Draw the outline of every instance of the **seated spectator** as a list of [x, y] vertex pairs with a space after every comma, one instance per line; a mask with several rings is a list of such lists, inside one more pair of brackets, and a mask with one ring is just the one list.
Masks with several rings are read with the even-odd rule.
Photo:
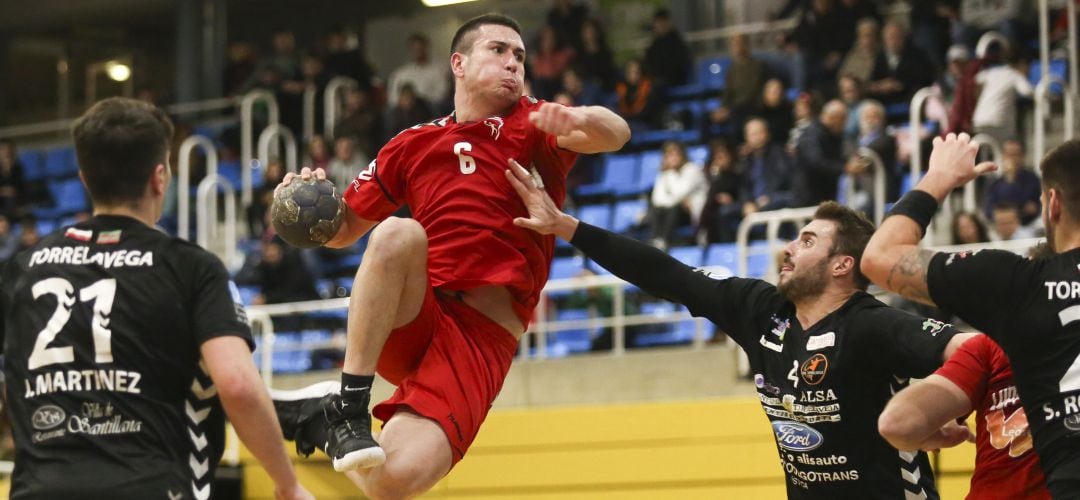
[[249, 234], [254, 236], [263, 234], [269, 229], [269, 208], [273, 202], [275, 187], [283, 180], [285, 173], [285, 168], [279, 158], [271, 158], [264, 169], [264, 182], [254, 190], [251, 204], [248, 211]]
[[27, 209], [28, 197], [27, 184], [25, 178], [23, 166], [17, 157], [14, 142], [3, 138], [0, 142], [0, 215], [5, 215], [10, 220], [18, 220]]
[[742, 181], [742, 177], [736, 169], [733, 154], [727, 142], [721, 139], [716, 139], [711, 144], [709, 158], [706, 165], [705, 172], [709, 185], [709, 189], [705, 205], [702, 212], [700, 225], [708, 243], [735, 241], [737, 227], [741, 219], [741, 206], [739, 198]]
[[652, 30], [653, 38], [645, 53], [644, 63], [645, 71], [653, 77], [657, 86], [663, 88], [670, 86], [682, 85], [688, 82], [692, 67], [692, 57], [688, 46], [679, 32], [675, 29], [668, 9], [662, 8], [655, 12], [652, 23]]
[[652, 79], [644, 74], [640, 61], [632, 59], [626, 63], [625, 74], [625, 79], [616, 85], [617, 109], [618, 114], [628, 121], [632, 128], [652, 128], [658, 126], [661, 109], [661, 103], [658, 95], [654, 88]]
[[691, 222], [696, 226], [706, 200], [708, 186], [702, 167], [688, 160], [684, 146], [678, 142], [669, 141], [664, 143], [661, 149], [663, 153], [661, 169], [657, 176], [651, 195], [651, 205], [647, 216], [649, 223], [653, 245], [659, 248], [668, 248], [671, 244], [676, 231], [681, 226]]
[[560, 87], [560, 78], [563, 71], [567, 69], [575, 54], [573, 49], [565, 45], [552, 26], [544, 26], [540, 31], [537, 50], [530, 53], [528, 69], [532, 78], [533, 88], [536, 97], [547, 100], [551, 99]]
[[844, 135], [846, 140], [855, 140], [859, 133], [859, 110], [862, 100], [862, 87], [858, 80], [850, 75], [841, 75], [838, 80], [838, 92], [839, 100], [844, 103], [848, 110], [848, 115], [845, 124]]
[[786, 149], [789, 155], [794, 155], [796, 150], [797, 145], [802, 135], [814, 121], [814, 108], [811, 96], [806, 93], [802, 93], [796, 100], [793, 105], [793, 114], [794, 124], [789, 134]]
[[993, 241], [1006, 241], [1031, 238], [1035, 237], [1035, 233], [1032, 229], [1025, 227], [1021, 224], [1020, 212], [1019, 208], [1015, 205], [1003, 202], [993, 207], [992, 212], [992, 218], [995, 236]]
[[343, 26], [334, 26], [325, 38], [326, 53], [324, 62], [326, 70], [331, 76], [344, 76], [354, 79], [363, 91], [370, 91], [372, 87], [372, 82], [375, 72], [364, 56], [362, 50], [354, 43], [350, 45], [350, 36]]
[[577, 71], [573, 68], [567, 68], [562, 74], [561, 78], [562, 86], [561, 92], [565, 92], [577, 106], [581, 106], [598, 105], [602, 104], [602, 100], [599, 89], [593, 83], [582, 80]]
[[903, 27], [895, 22], [885, 24], [883, 31], [883, 47], [876, 60], [870, 83], [867, 88], [867, 93], [887, 106], [900, 103], [909, 103], [913, 94], [919, 89], [931, 84], [934, 79], [934, 71], [929, 59], [914, 45], [908, 42], [907, 35]]
[[254, 45], [249, 42], [235, 41], [229, 43], [226, 53], [227, 59], [223, 77], [225, 95], [236, 95], [243, 92], [245, 85], [253, 76], [257, 67], [257, 60]]
[[581, 50], [576, 57], [576, 64], [580, 71], [582, 79], [595, 85], [605, 92], [612, 92], [618, 76], [613, 54], [609, 47], [602, 27], [598, 20], [589, 18], [585, 21], [581, 28], [581, 37], [582, 45]]
[[843, 146], [843, 131], [847, 116], [847, 108], [841, 101], [833, 100], [825, 105], [818, 120], [814, 121], [801, 136], [796, 147], [795, 164], [796, 191], [800, 196], [797, 206], [813, 206], [827, 200], [835, 200], [839, 176], [844, 173], [848, 158], [845, 154]]
[[308, 143], [306, 160], [302, 162], [304, 166], [309, 166], [313, 169], [320, 168], [327, 169], [331, 160], [325, 136], [317, 134], [312, 136]]
[[765, 84], [762, 95], [761, 107], [757, 110], [756, 115], [766, 121], [771, 141], [781, 144], [786, 143], [794, 125], [794, 113], [792, 104], [787, 99], [782, 82], [778, 79], [770, 79]]
[[416, 95], [432, 106], [437, 106], [447, 99], [450, 91], [448, 68], [444, 63], [433, 62], [429, 56], [430, 42], [424, 34], [414, 33], [409, 36], [407, 40], [410, 61], [395, 69], [391, 74], [388, 81], [388, 97], [387, 104], [392, 107], [398, 105], [402, 90], [406, 85], [411, 86]]
[[39, 243], [42, 237], [37, 228], [37, 221], [31, 217], [24, 217], [21, 222], [21, 228], [16, 253], [23, 251], [32, 247]]
[[744, 127], [745, 142], [740, 149], [740, 160], [737, 169], [742, 175], [739, 199], [742, 204], [742, 212], [743, 216], [760, 211], [769, 211], [792, 206], [791, 180], [792, 170], [791, 160], [782, 146], [770, 140], [767, 124], [761, 118], [751, 118]]
[[254, 305], [284, 303], [319, 299], [312, 274], [306, 267], [300, 257], [299, 251], [285, 245], [278, 238], [263, 242], [262, 249], [262, 260], [255, 266], [260, 293], [252, 300]]
[[10, 221], [5, 215], [0, 214], [0, 263], [9, 260], [16, 252], [19, 245], [18, 237], [12, 233], [12, 229]]
[[847, 53], [839, 69], [839, 75], [849, 75], [861, 84], [867, 83], [871, 79], [879, 50], [879, 24], [874, 18], [863, 18], [858, 21], [856, 30], [857, 34], [855, 44]]
[[1027, 78], [1027, 65], [1025, 61], [1012, 55], [1013, 51], [1005, 49], [1006, 58], [1010, 63], [993, 66], [982, 70], [976, 75], [975, 80], [980, 89], [972, 118], [972, 124], [976, 133], [986, 133], [1001, 141], [1018, 138], [1017, 129], [1018, 114], [1016, 101], [1019, 96], [1032, 97], [1034, 90]]
[[[861, 148], [867, 148], [876, 153], [884, 168], [885, 182], [885, 200], [896, 200], [899, 196], [899, 190], [902, 173], [896, 168], [897, 145], [896, 139], [886, 131], [886, 116], [884, 107], [876, 101], [871, 100], [863, 102], [859, 109], [859, 133], [856, 144]], [[856, 182], [857, 189], [868, 194], [873, 193], [872, 166], [869, 160], [856, 153], [855, 157], [846, 166], [847, 173], [858, 176]]]
[[1028, 225], [1037, 219], [1041, 213], [1041, 191], [1039, 178], [1024, 162], [1024, 148], [1018, 140], [1008, 140], [1003, 143], [1002, 160], [999, 166], [1001, 175], [990, 183], [985, 192], [986, 213], [987, 217], [993, 217], [993, 208], [1003, 204], [1008, 204], [1019, 208], [1021, 224]]
[[986, 225], [976, 213], [961, 211], [956, 213], [953, 217], [951, 228], [951, 244], [955, 245], [985, 243], [990, 241], [989, 232]]
[[429, 104], [417, 95], [411, 85], [406, 85], [401, 88], [397, 105], [389, 108], [386, 130], [386, 141], [401, 131], [412, 126], [430, 121], [434, 118]]
[[[346, 90], [343, 115], [336, 123], [333, 132], [333, 138], [347, 136], [352, 137], [356, 142], [357, 147], [362, 154], [368, 157], [374, 157], [383, 141], [383, 116], [371, 100], [369, 92], [356, 88]], [[395, 134], [402, 129], [387, 130], [388, 133]], [[415, 122], [408, 125], [413, 125], [420, 122]]]
[[336, 138], [334, 146], [335, 156], [328, 164], [327, 175], [339, 189], [343, 189], [350, 184], [358, 173], [366, 167], [370, 158], [355, 150], [355, 141], [350, 136], [345, 136]]
[[729, 40], [732, 62], [725, 76], [725, 83], [721, 100], [722, 106], [712, 112], [711, 120], [715, 123], [728, 123], [736, 130], [741, 130], [744, 122], [749, 116], [757, 111], [761, 102], [761, 98], [766, 79], [766, 69], [764, 63], [752, 57], [749, 38], [746, 34], [739, 33], [732, 36]]

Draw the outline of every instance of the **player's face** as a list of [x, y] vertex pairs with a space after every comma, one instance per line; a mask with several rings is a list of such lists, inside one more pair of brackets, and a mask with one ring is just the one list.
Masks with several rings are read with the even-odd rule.
[[521, 36], [509, 27], [498, 25], [482, 25], [476, 30], [475, 39], [470, 50], [462, 56], [460, 69], [465, 91], [473, 98], [494, 99], [511, 104], [521, 97], [524, 84], [524, 72], [525, 50]]
[[835, 234], [835, 225], [832, 221], [814, 220], [804, 227], [797, 238], [786, 246], [779, 276], [778, 289], [785, 297], [792, 301], [818, 295], [824, 291], [828, 277], [827, 268], [831, 259], [830, 252]]

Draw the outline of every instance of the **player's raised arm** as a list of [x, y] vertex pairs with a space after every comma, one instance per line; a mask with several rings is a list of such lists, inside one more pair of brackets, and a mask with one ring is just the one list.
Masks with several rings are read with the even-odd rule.
[[992, 171], [996, 168], [992, 163], [974, 164], [979, 145], [970, 142], [968, 134], [962, 132], [959, 136], [950, 133], [945, 139], [935, 138], [927, 174], [920, 180], [915, 189], [908, 193], [897, 203], [870, 240], [861, 261], [861, 271], [873, 282], [881, 287], [922, 303], [933, 305], [927, 286], [927, 270], [934, 252], [917, 247], [940, 204], [950, 192], [972, 180], [980, 174]]
[[610, 110], [601, 106], [591, 106], [569, 107], [554, 103], [543, 103], [538, 110], [530, 113], [529, 120], [539, 129], [556, 136], [559, 147], [580, 153], [598, 153], [620, 150], [630, 138], [630, 129], [625, 120]]

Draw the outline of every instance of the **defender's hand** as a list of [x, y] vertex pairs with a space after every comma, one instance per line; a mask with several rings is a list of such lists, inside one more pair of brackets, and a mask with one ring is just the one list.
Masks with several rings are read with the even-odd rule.
[[539, 186], [537, 182], [527, 170], [514, 160], [510, 159], [505, 175], [525, 205], [529, 214], [529, 218], [516, 217], [513, 222], [516, 226], [528, 228], [541, 234], [553, 234], [567, 241], [571, 240], [578, 224], [577, 220], [561, 211], [555, 204], [546, 191]]
[[580, 110], [554, 103], [546, 102], [540, 106], [538, 110], [529, 113], [529, 121], [540, 130], [556, 136], [564, 136], [581, 129], [585, 123], [585, 118]]

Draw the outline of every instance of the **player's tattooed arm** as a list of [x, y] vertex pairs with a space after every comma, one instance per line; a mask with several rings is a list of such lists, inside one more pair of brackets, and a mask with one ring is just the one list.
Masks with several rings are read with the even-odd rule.
[[929, 295], [927, 283], [927, 272], [931, 260], [935, 252], [928, 250], [913, 247], [902, 254], [892, 267], [886, 280], [886, 288], [891, 290], [909, 299], [925, 304], [934, 305]]

